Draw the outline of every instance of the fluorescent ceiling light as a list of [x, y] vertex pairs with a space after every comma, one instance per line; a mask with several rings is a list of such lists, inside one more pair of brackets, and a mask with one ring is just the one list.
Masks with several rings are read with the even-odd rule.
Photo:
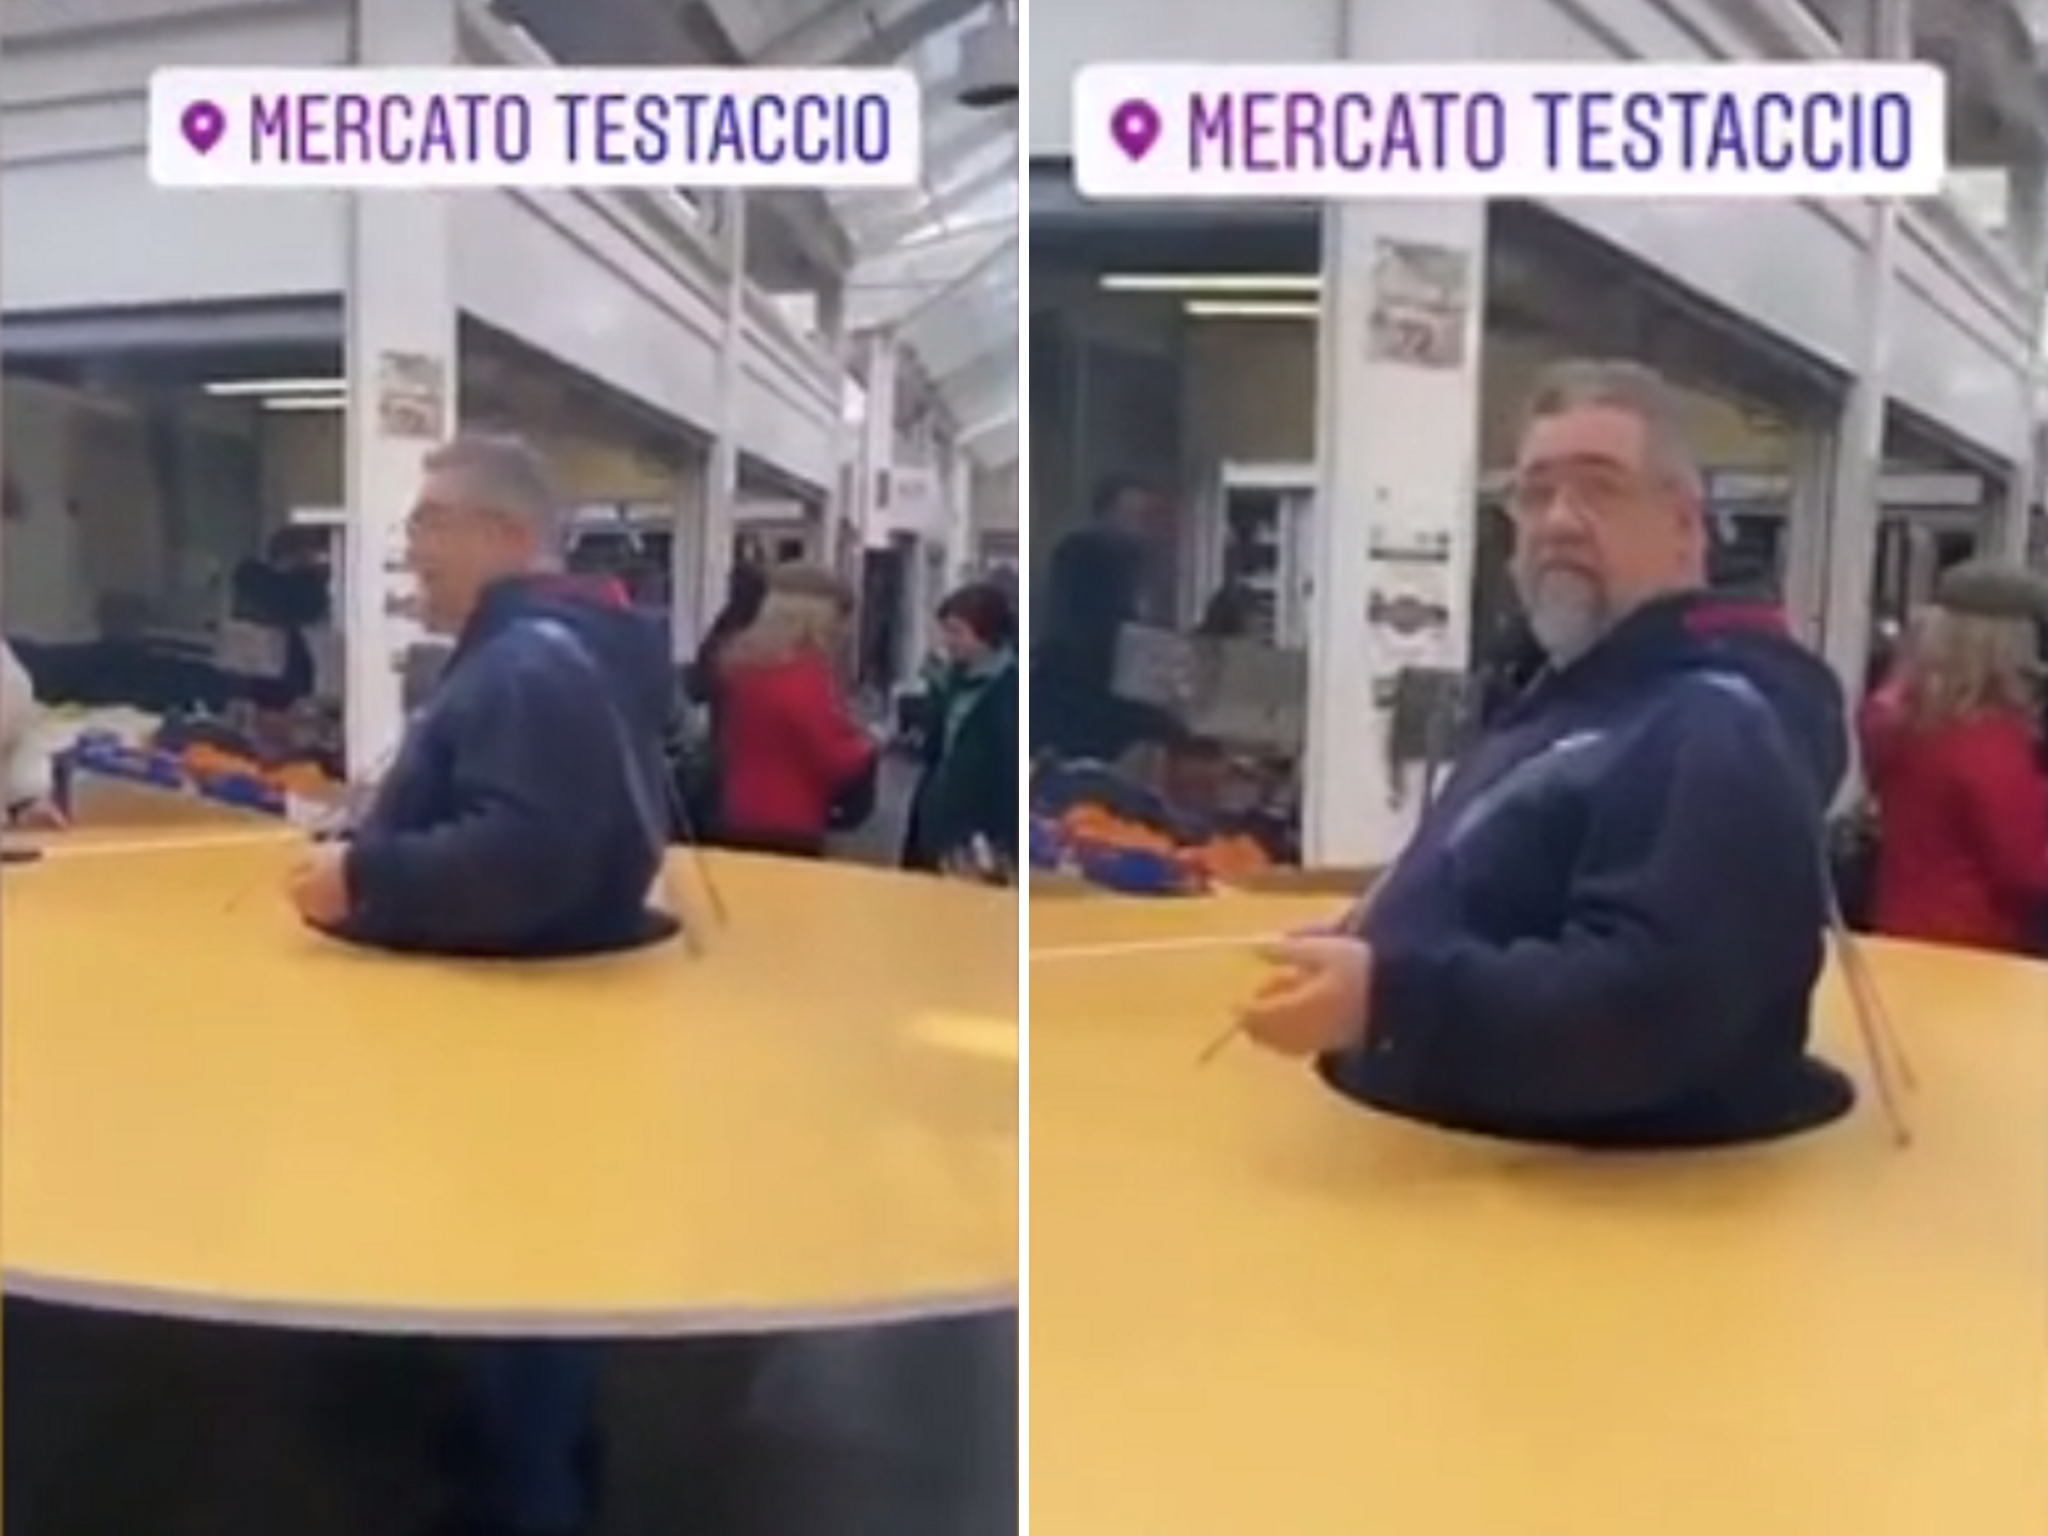
[[342, 395], [287, 394], [263, 399], [259, 402], [262, 409], [268, 412], [341, 412], [347, 409], [347, 398]]
[[341, 378], [275, 378], [271, 379], [245, 379], [214, 381], [203, 386], [206, 393], [218, 397], [228, 398], [318, 394], [329, 395], [346, 390], [346, 381]]
[[1314, 294], [1321, 292], [1321, 279], [1313, 274], [1295, 274], [1189, 273], [1185, 274], [1106, 274], [1100, 278], [1100, 288], [1108, 292], [1241, 295]]
[[1192, 300], [1184, 304], [1184, 312], [1192, 319], [1229, 319], [1315, 321], [1321, 318], [1320, 306], [1314, 303]]

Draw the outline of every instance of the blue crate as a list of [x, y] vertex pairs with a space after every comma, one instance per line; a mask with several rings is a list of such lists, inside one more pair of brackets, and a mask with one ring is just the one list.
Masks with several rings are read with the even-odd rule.
[[1125, 895], [1161, 897], [1176, 897], [1202, 894], [1201, 886], [1182, 864], [1167, 856], [1145, 850], [1082, 846], [1074, 849], [1075, 861], [1082, 878], [1098, 887]]

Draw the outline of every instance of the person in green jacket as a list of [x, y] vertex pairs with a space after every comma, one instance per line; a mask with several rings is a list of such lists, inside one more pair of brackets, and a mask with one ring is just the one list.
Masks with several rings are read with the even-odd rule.
[[924, 768], [912, 801], [902, 860], [905, 868], [951, 873], [1014, 870], [1017, 861], [1020, 817], [1019, 724], [1020, 702], [1015, 607], [999, 586], [976, 582], [949, 594], [938, 610], [941, 648], [928, 668], [920, 728]]

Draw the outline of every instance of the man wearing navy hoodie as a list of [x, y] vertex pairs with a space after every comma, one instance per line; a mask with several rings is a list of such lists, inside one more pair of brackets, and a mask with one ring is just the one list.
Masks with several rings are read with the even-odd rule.
[[[407, 539], [425, 626], [456, 641], [433, 695], [416, 716], [366, 815], [345, 842], [318, 846], [291, 878], [288, 896], [309, 925], [365, 945], [421, 953], [521, 960], [626, 950], [674, 931], [647, 906], [667, 845], [664, 742], [672, 687], [664, 632], [608, 593], [548, 572], [560, 512], [543, 460], [517, 439], [461, 437], [428, 456]], [[595, 1360], [591, 1347], [565, 1342], [509, 1341], [473, 1351], [461, 1505], [443, 1530], [458, 1536], [581, 1536], [593, 1516]]]
[[1709, 534], [1700, 481], [1671, 391], [1652, 371], [1627, 363], [1574, 363], [1546, 377], [1528, 415], [1511, 498], [1515, 582], [1548, 665], [1498, 714], [1353, 925], [1274, 947], [1279, 976], [1243, 1012], [1245, 1032], [1273, 1050], [1314, 1058], [1333, 1087], [1371, 1107], [1452, 1129], [1587, 1147], [1643, 1148], [1715, 1145], [1792, 1134], [1846, 1114], [1854, 1098], [1846, 1078], [1809, 1054], [1811, 995], [1824, 965], [1826, 903], [1822, 823], [1848, 762], [1844, 700], [1833, 674], [1787, 636], [1776, 613], [1706, 591]]

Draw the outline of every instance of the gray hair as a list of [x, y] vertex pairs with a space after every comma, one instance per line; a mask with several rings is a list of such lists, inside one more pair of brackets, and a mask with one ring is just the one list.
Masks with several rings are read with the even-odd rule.
[[563, 503], [544, 454], [518, 435], [465, 432], [426, 454], [422, 467], [427, 474], [447, 476], [459, 483], [468, 506], [525, 522], [550, 542], [559, 534], [563, 516]]
[[1585, 407], [1613, 409], [1637, 418], [1643, 424], [1646, 466], [1695, 499], [1704, 493], [1703, 478], [1690, 440], [1680, 397], [1663, 375], [1647, 365], [1625, 360], [1572, 359], [1550, 366], [1540, 373], [1524, 410], [1524, 421], [1530, 423]]

